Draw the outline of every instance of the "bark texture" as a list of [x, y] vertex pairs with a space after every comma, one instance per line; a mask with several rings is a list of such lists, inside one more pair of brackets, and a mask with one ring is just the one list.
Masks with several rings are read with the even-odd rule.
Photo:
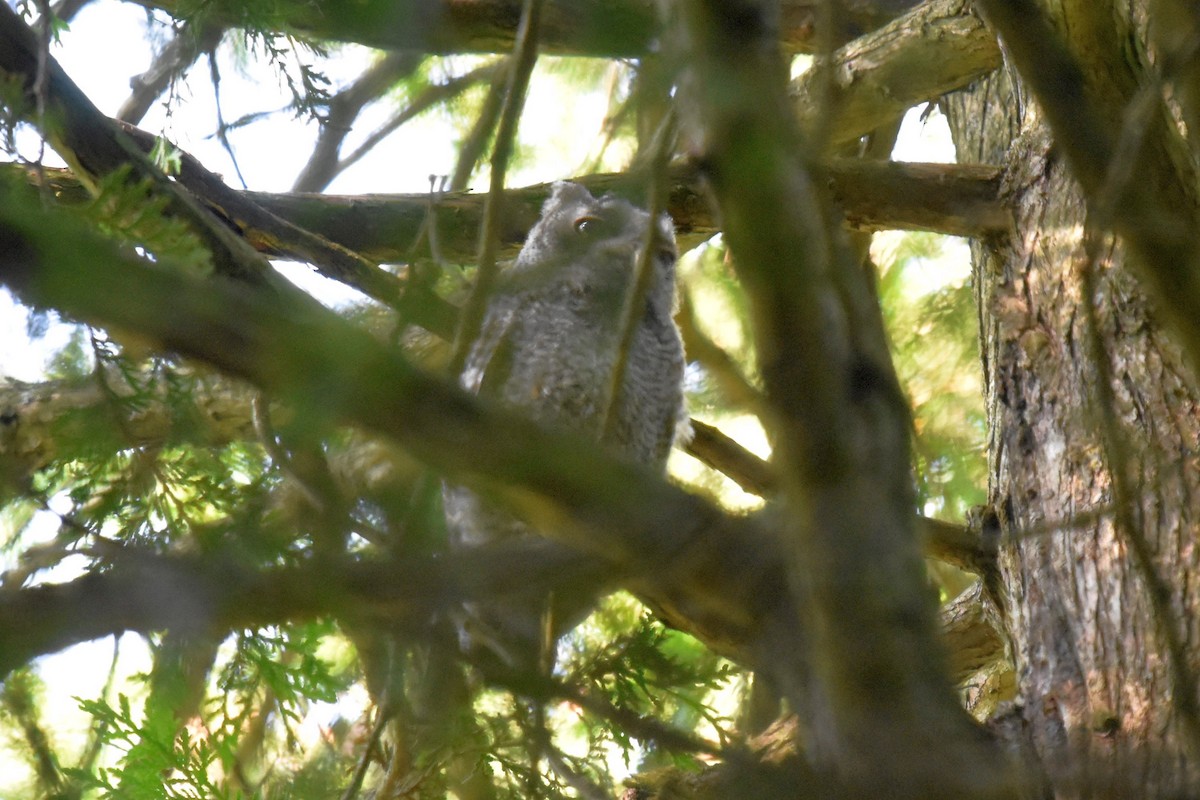
[[[1196, 380], [1179, 348], [1172, 343], [1127, 264], [1124, 249], [1105, 236], [1088, 248], [1084, 233], [1089, 218], [1080, 188], [1054, 150], [1043, 114], [1014, 85], [1015, 71], [1006, 70], [945, 101], [960, 161], [1007, 165], [1006, 186], [1015, 218], [1010, 236], [977, 243], [973, 247], [989, 418], [990, 503], [1000, 522], [1001, 604], [1018, 679], [1017, 725], [1007, 725], [1030, 743], [1053, 796], [1136, 797], [1195, 796], [1200, 776], [1190, 754], [1188, 707], [1194, 705], [1197, 627], [1195, 519], [1200, 510], [1196, 484], [1199, 423]], [[1132, 49], [1106, 53], [1113, 74], [1142, 70]], [[1064, 30], [1063, 21], [1079, 10], [1051, 3], [1051, 17]], [[1095, 328], [1089, 323], [1088, 270], [1093, 270]], [[1138, 537], [1144, 537], [1146, 561], [1138, 557]], [[1122, 504], [1121, 476], [1129, 501]], [[1136, 17], [1138, 3], [1123, 10]], [[1132, 24], [1124, 33], [1141, 36]]]

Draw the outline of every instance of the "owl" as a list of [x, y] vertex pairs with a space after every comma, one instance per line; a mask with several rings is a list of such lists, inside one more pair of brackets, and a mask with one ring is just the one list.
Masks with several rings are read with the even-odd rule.
[[[465, 389], [522, 411], [547, 427], [572, 431], [593, 438], [615, 455], [662, 470], [684, 414], [682, 383], [685, 363], [681, 336], [673, 321], [676, 251], [672, 221], [665, 213], [657, 220], [624, 200], [608, 195], [597, 198], [581, 185], [557, 181], [515, 262], [500, 275], [460, 379]], [[443, 494], [451, 546], [470, 546], [531, 532], [523, 522], [490, 507], [476, 495], [460, 487], [447, 486]], [[631, 293], [650, 224], [658, 225], [650, 267], [653, 272], [648, 292], [634, 313], [635, 325], [620, 384], [610, 402], [623, 336], [623, 310]], [[536, 620], [507, 619], [498, 626], [521, 638], [536, 634]]]

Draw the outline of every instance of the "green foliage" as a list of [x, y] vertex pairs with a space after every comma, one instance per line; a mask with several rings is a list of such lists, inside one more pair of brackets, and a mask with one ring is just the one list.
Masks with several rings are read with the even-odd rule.
[[[721, 743], [732, 737], [732, 723], [716, 704], [741, 673], [735, 666], [720, 658], [690, 636], [667, 628], [627, 594], [619, 593], [608, 598], [590, 619], [564, 641], [561, 668], [568, 683], [622, 711], [658, 724], [664, 732], [710, 730]], [[647, 724], [647, 730], [633, 732], [610, 719], [586, 714], [576, 717], [570, 733], [586, 742], [589, 759], [603, 764], [604, 755], [616, 750], [625, 765], [641, 770], [668, 761], [691, 764], [693, 755], [652, 737], [654, 725]]]
[[[16, 5], [17, 11], [27, 21], [32, 24], [40, 24], [42, 5], [30, 0], [19, 0]], [[56, 44], [60, 42], [61, 35], [69, 30], [69, 24], [52, 11], [49, 18], [50, 27], [49, 36], [51, 41]]]
[[47, 368], [47, 376], [52, 379], [78, 381], [90, 374], [95, 365], [90, 345], [91, 338], [87, 329], [82, 326], [75, 326], [71, 330], [68, 342], [54, 353]]
[[25, 90], [24, 82], [20, 75], [0, 73], [0, 141], [5, 152], [11, 154], [17, 151], [17, 131], [22, 121], [29, 118], [32, 107], [31, 101]]
[[251, 695], [264, 688], [275, 697], [284, 716], [295, 719], [300, 704], [314, 702], [334, 703], [355, 676], [352, 672], [335, 675], [317, 653], [323, 642], [336, 633], [336, 628], [327, 620], [293, 626], [241, 632], [236, 636], [234, 653], [219, 673], [217, 685], [224, 695], [236, 694]]
[[177, 175], [182, 168], [182, 152], [163, 137], [156, 137], [155, 142], [150, 154], [150, 158], [155, 165], [167, 175]]
[[328, 105], [330, 80], [315, 63], [329, 53], [324, 45], [289, 34], [282, 34], [266, 25], [271, 16], [259, 17], [257, 13], [261, 4], [247, 4], [245, 22], [240, 26], [243, 32], [241, 56], [244, 68], [261, 61], [263, 57], [274, 70], [278, 80], [288, 91], [292, 98], [291, 109], [297, 118], [322, 119], [321, 110]]
[[[135, 248], [152, 259], [169, 265], [173, 268], [198, 276], [209, 275], [212, 269], [212, 254], [202, 245], [193, 230], [182, 220], [168, 212], [169, 198], [155, 192], [149, 179], [133, 180], [131, 167], [123, 166], [98, 180], [92, 199], [87, 203], [73, 209], [76, 214], [120, 242]], [[178, 159], [164, 139], [157, 139], [152, 157], [167, 164]]]
[[106, 729], [106, 744], [125, 752], [120, 768], [100, 767], [94, 771], [66, 770], [67, 775], [77, 781], [82, 788], [95, 791], [98, 798], [113, 800], [236, 800], [244, 795], [211, 778], [210, 769], [218, 760], [218, 752], [206, 738], [193, 735], [189, 728], [180, 726], [169, 709], [161, 709], [140, 718], [134, 713], [128, 696], [121, 694], [115, 707], [101, 700], [83, 700], [79, 705]]
[[56, 757], [39, 719], [39, 706], [45, 693], [45, 685], [30, 669], [20, 669], [11, 674], [0, 688], [0, 719], [9, 729], [14, 738], [20, 737], [23, 745], [20, 749], [21, 754], [27, 759], [41, 791], [52, 792], [60, 788], [57, 772], [58, 767]]
[[328, 54], [328, 47], [323, 43], [304, 38], [294, 33], [280, 32], [285, 15], [280, 4], [274, 0], [184, 0], [173, 10], [176, 19], [189, 21], [197, 31], [205, 24], [215, 24], [237, 29], [243, 34], [237, 41], [243, 68], [248, 70], [264, 59], [274, 70], [277, 78], [291, 93], [293, 100], [292, 107], [298, 117], [319, 118], [319, 108], [327, 102], [329, 79], [313, 63]]
[[[312, 702], [333, 702], [355, 677], [353, 670], [334, 671], [318, 652], [337, 634], [332, 624], [319, 622], [260, 632], [242, 632], [221, 648], [212, 672], [217, 676], [197, 717], [180, 720], [179, 711], [198, 676], [202, 681], [206, 672], [189, 673], [197, 653], [216, 645], [165, 639], [157, 646], [154, 673], [145, 678], [151, 690], [140, 713], [131, 697], [120, 693], [115, 706], [103, 700], [82, 700], [79, 705], [96, 720], [101, 736], [100, 746], [120, 754], [115, 766], [65, 772], [83, 788], [96, 790], [101, 798], [163, 798], [320, 797], [344, 782], [350, 763], [344, 753], [326, 746], [311, 747], [296, 730]], [[277, 764], [260, 763], [264, 746], [295, 768], [279, 769]], [[278, 721], [280, 736], [269, 736], [268, 718]], [[329, 735], [345, 740], [349, 727], [343, 724]]]
[[925, 234], [905, 235], [896, 251], [894, 261], [881, 267], [880, 299], [893, 348], [893, 361], [913, 407], [918, 498], [922, 510], [950, 520], [962, 520], [968, 508], [984, 502], [986, 464], [984, 454], [986, 415], [982, 400], [975, 305], [970, 282], [958, 277], [926, 293], [908, 288], [921, 270], [946, 269], [935, 261], [943, 255], [943, 238]]

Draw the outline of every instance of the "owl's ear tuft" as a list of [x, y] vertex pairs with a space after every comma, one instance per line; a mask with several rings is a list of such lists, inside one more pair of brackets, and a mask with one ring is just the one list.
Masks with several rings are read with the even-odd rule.
[[578, 183], [567, 181], [555, 181], [551, 187], [551, 194], [546, 202], [546, 206], [568, 202], [585, 202], [595, 200], [585, 187]]

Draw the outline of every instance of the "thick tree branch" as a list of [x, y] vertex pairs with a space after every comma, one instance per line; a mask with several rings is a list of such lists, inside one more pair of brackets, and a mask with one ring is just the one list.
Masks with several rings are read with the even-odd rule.
[[986, 595], [983, 582], [977, 582], [952, 601], [942, 611], [942, 623], [943, 633], [949, 649], [951, 674], [960, 685], [982, 670], [986, 669], [1005, 658], [1005, 641], [1000, 631], [1004, 630], [995, 605]]
[[[907, 229], [979, 237], [1008, 231], [1012, 218], [1000, 200], [1001, 169], [984, 165], [929, 164], [832, 159], [821, 174], [850, 225], [860, 230]], [[238, 192], [194, 179], [189, 156], [181, 180], [212, 207], [238, 209], [248, 204], [378, 263], [408, 262], [430, 208], [429, 194], [376, 194], [356, 196]], [[486, 194], [452, 192], [439, 196], [434, 208], [443, 257], [468, 264], [476, 253], [478, 229]], [[685, 245], [710, 237], [720, 230], [695, 169], [678, 165], [671, 173], [667, 208]], [[508, 190], [500, 223], [503, 252], [513, 255], [537, 217], [550, 189], [549, 183]], [[316, 256], [276, 223], [241, 211], [238, 222], [249, 241], [269, 256], [298, 260]], [[595, 194], [609, 192], [639, 200], [645, 193], [640, 175], [610, 174], [575, 178]], [[62, 201], [87, 197], [68, 171], [47, 169], [41, 174]], [[31, 182], [41, 179], [36, 171], [21, 169]]]
[[855, 159], [833, 159], [825, 166], [817, 167], [817, 177], [826, 179], [833, 199], [842, 211], [849, 226], [859, 231], [896, 230], [917, 230], [977, 238], [1009, 230], [1012, 223], [1011, 213], [1000, 199], [1001, 174], [999, 168], [983, 165], [890, 162]]
[[[55, 381], [37, 384], [0, 383], [0, 499], [29, 485], [34, 473], [54, 462], [74, 457], [70, 443], [84, 440], [91, 449], [99, 442], [110, 442], [113, 448], [160, 447], [186, 435], [186, 441], [198, 446], [216, 446], [255, 438], [252, 406], [256, 393], [246, 385], [213, 375], [195, 375], [188, 390], [189, 403], [185, 410], [175, 398], [148, 394], [142, 389], [136, 405], [124, 410], [114, 406], [110, 392], [133, 393], [134, 388], [122, 384], [120, 376], [108, 376], [106, 390], [94, 381]], [[770, 465], [713, 426], [692, 418], [693, 436], [684, 447], [689, 454], [732, 479], [748, 492], [766, 497], [776, 492], [776, 478]], [[926, 543], [926, 555], [982, 575], [992, 558], [981, 545], [977, 530], [920, 516], [917, 521]], [[365, 486], [368, 482], [360, 476], [346, 475], [351, 485]], [[176, 386], [188, 376], [175, 375], [171, 385]]]
[[602, 563], [563, 546], [545, 542], [524, 542], [484, 548], [460, 554], [382, 563], [312, 561], [293, 567], [258, 569], [246, 564], [242, 555], [164, 556], [133, 552], [116, 552], [109, 567], [70, 582], [9, 590], [0, 599], [0, 678], [33, 658], [74, 644], [126, 631], [149, 633], [168, 629], [183, 634], [220, 633], [235, 629], [331, 615], [350, 620], [375, 619], [389, 626], [419, 625], [434, 612], [475, 599], [522, 591], [547, 589], [585, 580], [592, 585], [603, 571]]
[[[1000, 796], [1006, 784], [996, 754], [970, 739], [970, 728], [946, 676], [930, 665], [929, 654], [936, 651], [933, 607], [927, 594], [912, 515], [907, 408], [891, 365], [876, 296], [867, 277], [840, 241], [829, 197], [805, 162], [805, 146], [786, 95], [785, 69], [773, 40], [773, 13], [768, 2], [695, 0], [677, 5], [685, 36], [679, 59], [706, 168], [721, 211], [723, 230], [753, 309], [758, 350], [784, 507], [801, 521], [781, 526], [782, 546], [797, 596], [804, 596], [809, 637], [800, 651], [775, 644], [763, 662], [817, 738], [814, 754], [866, 796], [885, 792], [893, 798], [971, 795], [985, 774], [990, 796]], [[880, 736], [898, 747], [880, 750]]]
[[[184, 633], [214, 633], [331, 615], [351, 621], [376, 620], [390, 627], [421, 626], [430, 614], [473, 600], [482, 600], [520, 591], [544, 591], [583, 582], [595, 586], [607, 574], [603, 563], [564, 546], [542, 540], [500, 543], [432, 558], [413, 558], [385, 563], [314, 560], [293, 567], [260, 569], [247, 565], [243, 558], [216, 554], [201, 556], [167, 556], [133, 551], [115, 553], [110, 568], [66, 583], [12, 589], [0, 596], [0, 678], [38, 656], [53, 653], [68, 646], [127, 631], [145, 633], [168, 630]], [[943, 624], [955, 675], [961, 681], [1003, 657], [1002, 643], [977, 591], [969, 592], [945, 611]]]
[[184, 429], [190, 441], [201, 446], [253, 439], [254, 435], [251, 407], [254, 392], [245, 385], [210, 375], [192, 377], [187, 412], [165, 392], [148, 398], [143, 387], [137, 403], [117, 415], [111, 394], [132, 395], [136, 391], [117, 375], [107, 375], [104, 388], [98, 381], [56, 381], [34, 385], [10, 381], [0, 382], [0, 499], [29, 486], [34, 472], [58, 460], [66, 460], [81, 455], [72, 450], [73, 443], [82, 442], [91, 453], [99, 442], [111, 443], [113, 449], [140, 446], [161, 446], [170, 442]]
[[[283, 4], [278, 7], [281, 27], [320, 39], [350, 41], [382, 49], [406, 49], [434, 53], [511, 53], [521, 9], [521, 0], [362, 0], [354, 3], [312, 4]], [[547, 54], [613, 57], [639, 57], [654, 49], [661, 34], [653, 0], [555, 0], [548, 4], [539, 48]], [[875, 28], [915, 4], [918, 0], [840, 0], [836, 5], [837, 41], [843, 41]], [[816, 45], [816, 22], [824, 0], [783, 0], [782, 44], [793, 52], [810, 52]], [[212, 12], [215, 21], [235, 27], [241, 23], [238, 4], [230, 3]], [[178, 0], [137, 0], [143, 5], [176, 14], [191, 6]]]
[[928, 0], [881, 29], [845, 44], [826, 61], [819, 61], [790, 87], [801, 121], [810, 131], [819, 128], [833, 145], [852, 141], [901, 116], [908, 108], [964, 86], [1001, 66], [1001, 56], [995, 36], [973, 12], [969, 0]]

